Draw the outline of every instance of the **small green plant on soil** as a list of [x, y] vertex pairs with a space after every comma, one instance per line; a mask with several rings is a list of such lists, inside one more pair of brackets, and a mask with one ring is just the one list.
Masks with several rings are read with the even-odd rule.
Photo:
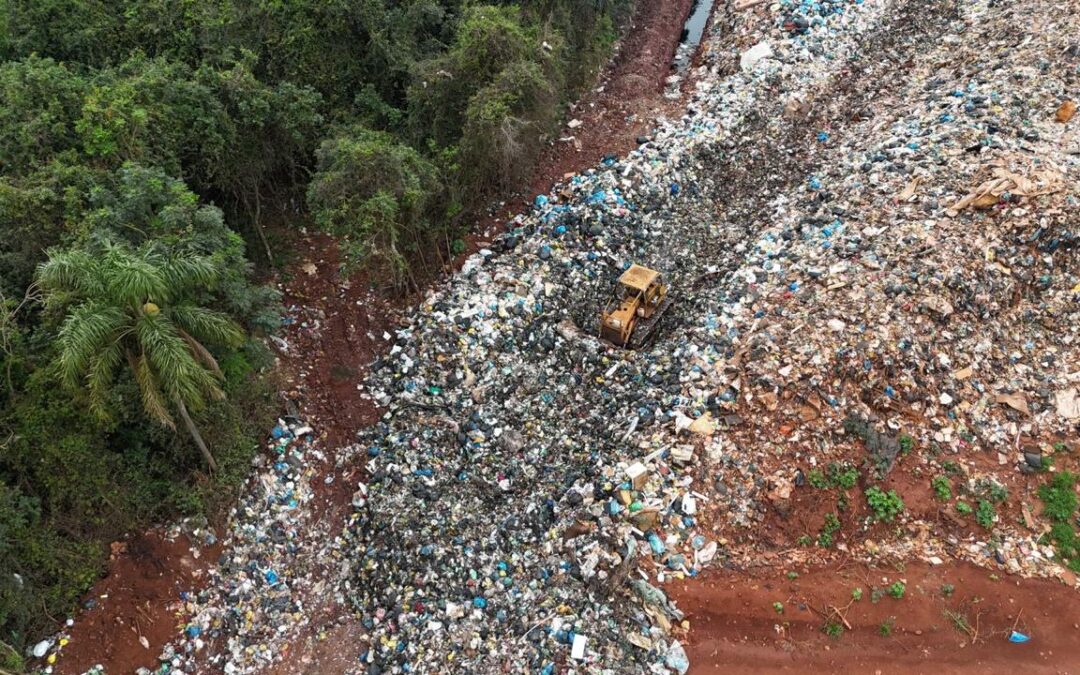
[[873, 513], [874, 519], [878, 521], [891, 522], [904, 510], [904, 503], [894, 490], [886, 492], [875, 486], [870, 488], [866, 492], [867, 501]]
[[831, 638], [838, 639], [843, 635], [844, 631], [843, 625], [835, 621], [828, 621], [823, 628], [823, 632]]
[[906, 587], [905, 583], [901, 581], [897, 581], [890, 585], [888, 589], [888, 594], [895, 599], [902, 599], [904, 596], [906, 591]]
[[973, 492], [976, 497], [995, 503], [1003, 503], [1007, 497], [1007, 488], [991, 478], [983, 478], [976, 481]]
[[1052, 447], [1055, 453], [1062, 453], [1067, 452], [1068, 448], [1066, 444], [1060, 441], [1054, 443]]
[[799, 577], [798, 573], [794, 571], [791, 571], [786, 574], [787, 579], [791, 580], [795, 580]]
[[938, 475], [931, 480], [931, 486], [937, 499], [944, 501], [948, 500], [952, 497], [951, 484], [947, 476], [943, 475]]
[[890, 617], [882, 622], [879, 626], [878, 633], [883, 637], [891, 637], [893, 630], [893, 626], [895, 622], [895, 617]]
[[871, 602], [875, 604], [881, 600], [885, 596], [886, 592], [885, 589], [875, 587], [871, 589]]
[[798, 546], [806, 547], [812, 545], [813, 539], [808, 535], [802, 535], [797, 541]]
[[455, 255], [459, 255], [463, 253], [466, 249], [466, 245], [465, 241], [459, 238], [457, 238], [452, 241], [451, 246], [451, 252]]
[[955, 508], [958, 513], [962, 515], [969, 515], [974, 512], [971, 506], [965, 502], [961, 501], [956, 501]]
[[863, 588], [856, 588], [852, 590], [851, 596], [854, 601], [860, 601], [863, 596]]
[[836, 514], [830, 512], [825, 515], [824, 523], [818, 538], [818, 544], [823, 548], [828, 548], [832, 546], [834, 541], [834, 536], [841, 528], [840, 522]]
[[970, 625], [965, 615], [959, 612], [956, 612], [945, 610], [943, 615], [948, 619], [955, 629], [962, 633], [970, 635], [971, 631]]
[[1053, 477], [1050, 482], [1039, 488], [1039, 497], [1044, 503], [1044, 515], [1056, 522], [1067, 522], [1076, 510], [1078, 505], [1077, 497], [1073, 488], [1078, 477], [1070, 472], [1061, 472]]
[[961, 469], [957, 463], [951, 460], [946, 460], [948, 461], [943, 462], [942, 467], [945, 472], [950, 475], [957, 475], [961, 473]]
[[955, 591], [955, 585], [948, 583], [944, 583], [941, 587], [941, 592], [943, 596], [947, 598], [952, 596]]
[[828, 469], [828, 474], [830, 485], [844, 489], [849, 489], [855, 486], [858, 482], [859, 474], [858, 470], [853, 466], [849, 464], [830, 463]]
[[778, 614], [782, 614], [784, 610], [784, 606], [783, 603], [778, 601], [773, 603], [773, 608]]
[[987, 500], [979, 500], [976, 512], [976, 521], [986, 529], [992, 529], [996, 516], [996, 511], [992, 503]]
[[3, 668], [2, 672], [20, 673], [26, 667], [23, 659], [16, 649], [5, 643], [0, 640], [0, 668]]
[[858, 469], [848, 463], [830, 462], [825, 471], [818, 469], [811, 469], [807, 474], [807, 482], [813, 487], [819, 489], [838, 488], [848, 490], [857, 484], [859, 476]]
[[904, 433], [898, 439], [901, 454], [905, 456], [909, 454], [914, 448], [915, 442], [913, 437]]
[[1064, 471], [1057, 474], [1046, 484], [1039, 488], [1039, 496], [1044, 504], [1044, 513], [1052, 522], [1050, 531], [1041, 541], [1053, 543], [1058, 556], [1062, 562], [1075, 572], [1080, 573], [1080, 539], [1073, 526], [1073, 519], [1078, 507], [1078, 501], [1074, 486], [1078, 477], [1070, 472]]

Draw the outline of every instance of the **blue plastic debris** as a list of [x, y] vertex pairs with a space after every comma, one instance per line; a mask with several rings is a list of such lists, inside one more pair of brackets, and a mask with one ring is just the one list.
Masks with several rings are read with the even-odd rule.
[[1013, 643], [1024, 643], [1028, 642], [1031, 638], [1027, 635], [1014, 630], [1011, 633], [1009, 637], [1009, 641]]
[[663, 554], [665, 550], [665, 546], [663, 542], [655, 532], [650, 532], [647, 537], [650, 547], [655, 555], [659, 555]]

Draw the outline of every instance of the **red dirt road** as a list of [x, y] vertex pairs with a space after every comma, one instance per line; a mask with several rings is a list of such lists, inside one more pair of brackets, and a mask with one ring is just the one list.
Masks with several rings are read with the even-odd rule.
[[[929, 565], [910, 562], [902, 568], [849, 566], [791, 570], [799, 574], [795, 580], [774, 572], [761, 576], [748, 572], [720, 571], [706, 574], [699, 580], [667, 587], [690, 622], [687, 650], [693, 675], [775, 672], [912, 674], [917, 673], [1080, 673], [1080, 618], [1073, 593], [1054, 580], [1022, 580], [1006, 575], [994, 580], [990, 571], [968, 564]], [[834, 639], [822, 631], [827, 622], [842, 623], [830, 607], [838, 608], [851, 627]], [[885, 593], [874, 603], [872, 588], [884, 589], [900, 579], [905, 582], [905, 593], [899, 600]], [[1032, 637], [1028, 643], [1014, 644], [1007, 640], [1013, 628]], [[862, 599], [854, 602], [852, 591], [861, 587]], [[773, 605], [777, 602], [784, 604], [782, 614]]]

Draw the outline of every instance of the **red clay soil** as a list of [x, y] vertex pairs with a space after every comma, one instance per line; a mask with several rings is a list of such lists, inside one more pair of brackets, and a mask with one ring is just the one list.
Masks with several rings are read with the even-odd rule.
[[[199, 558], [193, 556], [190, 540], [182, 535], [169, 542], [157, 530], [134, 537], [131, 541], [114, 543], [109, 574], [95, 585], [83, 602], [95, 602], [93, 607], [82, 611], [70, 632], [70, 642], [64, 649], [55, 669], [58, 674], [81, 673], [97, 664], [107, 665], [109, 673], [130, 673], [139, 667], [154, 663], [163, 645], [174, 638], [187, 617], [181, 595], [199, 589], [204, 580], [206, 570], [216, 562], [221, 551], [220, 545], [199, 548]], [[143, 646], [139, 637], [145, 638], [149, 648]]]
[[280, 283], [287, 315], [291, 323], [285, 337], [289, 346], [280, 366], [284, 376], [285, 395], [299, 406], [304, 418], [323, 435], [324, 446], [333, 448], [348, 444], [357, 430], [374, 422], [380, 414], [374, 402], [358, 389], [365, 376], [367, 367], [390, 344], [382, 336], [392, 330], [403, 299], [390, 300], [373, 293], [364, 278], [343, 279], [340, 273], [341, 262], [335, 242], [327, 235], [313, 234], [303, 237], [294, 247], [298, 257], [290, 278]]
[[[1080, 620], [1073, 592], [1054, 580], [1018, 580], [1005, 574], [998, 580], [990, 571], [964, 563], [935, 567], [917, 562], [897, 567], [870, 568], [844, 564], [811, 570], [793, 569], [797, 577], [790, 580], [783, 572], [769, 571], [764, 574], [735, 571], [708, 572], [698, 580], [668, 585], [668, 591], [685, 613], [691, 631], [684, 639], [693, 675], [775, 672], [888, 674], [895, 673], [1061, 673], [1080, 672]], [[902, 598], [896, 599], [883, 590], [898, 580], [906, 584]], [[1013, 629], [1032, 638], [1022, 645], [1007, 640]], [[833, 638], [823, 631], [828, 623], [843, 630]], [[862, 600], [854, 601], [852, 592], [862, 588]], [[782, 602], [782, 612], [773, 605]]]

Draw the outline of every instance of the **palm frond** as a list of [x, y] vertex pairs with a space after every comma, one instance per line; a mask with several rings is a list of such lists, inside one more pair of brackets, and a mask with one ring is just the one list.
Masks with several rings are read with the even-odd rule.
[[216, 360], [210, 352], [196, 339], [182, 329], [178, 329], [181, 337], [186, 342], [196, 359], [216, 375], [219, 379], [223, 377], [222, 372]]
[[112, 383], [117, 366], [120, 364], [123, 354], [122, 344], [119, 340], [115, 340], [91, 358], [87, 380], [90, 407], [93, 412], [103, 419], [108, 417], [107, 401], [109, 388]]
[[189, 407], [196, 408], [202, 406], [205, 394], [214, 392], [217, 388], [213, 375], [200, 365], [179, 332], [166, 316], [142, 314], [137, 321], [135, 333], [146, 357], [157, 376], [157, 381], [169, 398], [183, 400]]
[[150, 417], [170, 428], [175, 430], [175, 424], [169, 412], [159, 386], [158, 378], [152, 370], [148, 360], [144, 353], [135, 360], [134, 374], [141, 393], [144, 409]]
[[98, 297], [102, 288], [99, 263], [94, 257], [81, 250], [51, 251], [48, 260], [37, 267], [37, 279], [48, 300], [52, 296], [59, 294], [69, 294], [78, 297]]
[[174, 297], [178, 297], [187, 291], [197, 289], [208, 289], [215, 285], [219, 277], [219, 267], [210, 257], [194, 255], [187, 255], [169, 258], [163, 261], [161, 265], [162, 272]]
[[243, 344], [245, 334], [242, 328], [225, 314], [212, 310], [188, 304], [169, 307], [166, 312], [175, 324], [199, 341], [236, 348]]
[[169, 296], [168, 284], [159, 267], [150, 255], [136, 254], [115, 246], [106, 253], [102, 271], [107, 293], [119, 304], [131, 306], [140, 305], [148, 301], [164, 302]]
[[112, 344], [117, 342], [129, 318], [118, 308], [109, 306], [96, 302], [86, 302], [74, 308], [68, 315], [60, 329], [57, 342], [59, 349], [58, 362], [62, 379], [70, 386], [75, 386], [86, 372], [90, 365], [92, 357], [108, 348]]

